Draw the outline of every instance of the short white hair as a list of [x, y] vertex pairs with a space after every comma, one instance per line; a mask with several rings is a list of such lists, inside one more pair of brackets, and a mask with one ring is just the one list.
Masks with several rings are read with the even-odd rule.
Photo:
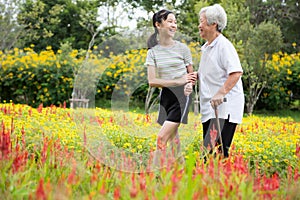
[[206, 13], [205, 14], [207, 21], [208, 25], [215, 23], [217, 24], [217, 28], [219, 32], [222, 32], [226, 26], [227, 24], [227, 17], [226, 13], [224, 9], [221, 5], [217, 4], [214, 4], [214, 5], [202, 8], [199, 13], [199, 18], [202, 13]]

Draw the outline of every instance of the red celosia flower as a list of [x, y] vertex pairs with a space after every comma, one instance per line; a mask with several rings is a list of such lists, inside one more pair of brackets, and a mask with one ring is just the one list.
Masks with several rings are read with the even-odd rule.
[[135, 186], [134, 182], [130, 190], [130, 196], [131, 198], [135, 198], [137, 196], [138, 192], [136, 185]]
[[68, 182], [69, 184], [73, 184], [77, 181], [75, 180], [76, 174], [76, 165], [75, 160], [73, 164], [72, 170], [68, 177]]
[[100, 119], [97, 115], [96, 120], [100, 127], [101, 127], [104, 122], [104, 118]]
[[227, 159], [223, 165], [224, 173], [224, 174], [228, 179], [232, 173], [232, 164], [230, 160], [231, 159]]
[[224, 195], [224, 189], [221, 185], [220, 189], [219, 194], [220, 199], [223, 199]]
[[43, 105], [44, 104], [40, 104], [37, 109], [38, 113], [42, 113]]
[[32, 115], [32, 108], [30, 107], [28, 111], [29, 116], [31, 117]]
[[12, 166], [13, 168], [13, 173], [16, 173], [22, 166], [26, 165], [27, 162], [28, 152], [23, 150], [24, 151], [20, 151], [20, 147], [17, 143], [16, 145], [16, 149], [15, 147], [16, 154], [15, 158], [14, 158]]
[[151, 123], [151, 118], [149, 114], [146, 114], [145, 117], [146, 123]]
[[84, 126], [84, 134], [83, 132], [84, 140], [84, 147], [82, 148], [86, 147], [87, 143], [86, 129], [86, 126]]
[[158, 135], [157, 142], [157, 148], [162, 151], [165, 151], [166, 149], [166, 145], [162, 144], [162, 140], [161, 142], [162, 138], [159, 136]]
[[300, 176], [299, 170], [300, 169], [296, 168], [294, 174], [294, 181], [297, 182]]
[[106, 193], [105, 184], [103, 182], [101, 189], [100, 190], [100, 194], [105, 195]]
[[196, 200], [201, 199], [200, 196], [201, 196], [200, 192], [196, 192], [193, 194], [193, 198], [191, 199]]
[[297, 142], [296, 147], [296, 152], [295, 153], [298, 158], [300, 158], [300, 146]]
[[210, 148], [214, 148], [214, 147], [216, 143], [217, 133], [217, 129], [216, 131], [215, 127], [213, 123], [213, 127], [210, 131], [210, 140], [212, 147]]
[[26, 146], [25, 135], [25, 131], [23, 125], [21, 130], [22, 136], [22, 142], [23, 148], [24, 150]]
[[214, 167], [214, 160], [213, 162], [212, 157], [210, 161], [209, 160], [208, 172], [211, 178], [213, 179], [214, 177], [215, 168]]
[[141, 173], [140, 176], [139, 182], [140, 186], [140, 190], [142, 190], [142, 191], [146, 189], [146, 182], [144, 173]]
[[8, 158], [8, 157], [11, 152], [12, 146], [11, 148], [12, 144], [11, 139], [10, 137], [11, 133], [10, 131], [6, 131], [5, 125], [3, 121], [2, 122], [2, 131], [0, 133], [0, 149], [1, 155], [0, 159], [4, 159]]
[[115, 187], [114, 192], [114, 199], [116, 200], [120, 199], [120, 188], [119, 187]]
[[198, 126], [197, 122], [195, 122], [194, 125], [194, 130], [196, 130]]
[[113, 117], [111, 115], [110, 119], [110, 123], [113, 123], [114, 121]]
[[41, 159], [43, 165], [46, 161], [47, 157], [48, 146], [49, 142], [47, 137], [45, 139], [44, 137], [43, 145], [42, 154], [42, 158]]
[[46, 196], [44, 189], [44, 180], [42, 179], [40, 179], [36, 192], [36, 199], [40, 200], [44, 200], [47, 199]]
[[248, 172], [248, 163], [244, 160], [242, 155], [236, 155], [235, 157], [233, 166], [236, 171], [241, 174], [247, 174]]

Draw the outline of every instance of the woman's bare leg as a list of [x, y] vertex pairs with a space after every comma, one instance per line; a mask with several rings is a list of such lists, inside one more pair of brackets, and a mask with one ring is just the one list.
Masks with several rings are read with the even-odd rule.
[[166, 152], [167, 142], [174, 138], [178, 132], [178, 128], [180, 124], [178, 123], [167, 121], [165, 121], [161, 129], [158, 134], [157, 139], [156, 150], [154, 154], [154, 158], [153, 163], [155, 168], [163, 167], [162, 166], [161, 159], [165, 159], [162, 154], [165, 154]]

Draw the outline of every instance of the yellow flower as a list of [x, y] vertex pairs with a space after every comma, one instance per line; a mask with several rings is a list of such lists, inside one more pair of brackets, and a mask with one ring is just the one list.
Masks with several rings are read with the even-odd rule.
[[131, 147], [131, 144], [130, 143], [126, 143], [122, 146], [125, 148]]
[[107, 76], [112, 77], [112, 73], [108, 71], [107, 73], [106, 71], [106, 74]]

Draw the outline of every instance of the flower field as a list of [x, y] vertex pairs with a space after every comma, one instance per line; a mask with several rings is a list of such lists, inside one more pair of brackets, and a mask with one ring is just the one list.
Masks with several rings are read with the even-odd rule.
[[219, 159], [219, 155], [209, 157], [205, 163], [202, 158], [202, 129], [199, 117], [190, 112], [189, 119], [189, 124], [180, 126], [179, 132], [180, 136], [182, 156], [185, 160], [168, 157], [160, 162], [166, 163], [159, 171], [162, 178], [161, 182], [156, 180], [155, 173], [151, 166], [152, 155], [155, 150], [156, 136], [160, 128], [156, 121], [157, 112], [146, 115], [135, 112], [112, 111], [99, 108], [91, 109], [69, 109], [64, 106], [58, 107], [54, 106], [34, 108], [24, 104], [15, 104], [11, 102], [0, 104], [0, 117], [1, 121], [0, 136], [0, 193], [1, 199], [300, 199], [300, 193], [300, 122], [294, 121], [291, 117], [281, 118], [277, 117], [245, 116], [242, 124], [238, 126], [234, 139], [230, 157], [226, 159]]

